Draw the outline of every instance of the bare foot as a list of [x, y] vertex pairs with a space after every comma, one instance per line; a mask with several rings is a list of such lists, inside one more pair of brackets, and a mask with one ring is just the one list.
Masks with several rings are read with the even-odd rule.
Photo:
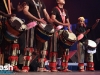
[[36, 71], [41, 72], [50, 72], [52, 71], [45, 69], [47, 68], [38, 68], [38, 70]]
[[68, 69], [65, 69], [61, 71], [65, 72], [72, 72], [72, 71]]

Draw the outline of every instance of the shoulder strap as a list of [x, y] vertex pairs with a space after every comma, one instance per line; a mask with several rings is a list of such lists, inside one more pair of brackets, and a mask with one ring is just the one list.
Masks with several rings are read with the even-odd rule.
[[[33, 0], [32, 0], [34, 4], [38, 14], [39, 18], [41, 18], [40, 12], [39, 11], [36, 5], [36, 2]], [[40, 0], [39, 2], [39, 7], [40, 7]], [[40, 8], [39, 8], [39, 9], [40, 9]]]
[[65, 23], [65, 16], [63, 15], [65, 12], [64, 8], [62, 13], [58, 6], [56, 6], [57, 9], [60, 13], [63, 23]]
[[8, 7], [7, 4], [6, 0], [3, 0], [4, 4], [8, 14], [11, 14], [11, 11], [10, 0], [8, 0]]

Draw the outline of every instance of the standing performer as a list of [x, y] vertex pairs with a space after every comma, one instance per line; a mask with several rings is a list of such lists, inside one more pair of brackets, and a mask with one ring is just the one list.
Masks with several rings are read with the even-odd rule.
[[[57, 31], [56, 31], [51, 39], [52, 42], [51, 43], [50, 58], [50, 65], [51, 71], [55, 72], [56, 71], [57, 71], [56, 66], [57, 64], [56, 63], [57, 53], [57, 49], [59, 54], [61, 58], [62, 63], [61, 61], [61, 68], [63, 69], [60, 69], [64, 72], [66, 72], [71, 71], [66, 67], [68, 67], [69, 53], [69, 47], [71, 47], [67, 45], [67, 42], [66, 40], [66, 44], [65, 43], [64, 38], [65, 40], [69, 38], [66, 36], [70, 33], [73, 34], [70, 28], [71, 25], [70, 24], [69, 20], [68, 11], [65, 9], [63, 7], [65, 3], [65, 0], [56, 0], [58, 5], [55, 7], [53, 9], [51, 13], [52, 13], [51, 17], [54, 22], [55, 28], [55, 30], [59, 30]], [[63, 47], [65, 45], [66, 45], [67, 46]], [[59, 46], [58, 48], [56, 47]], [[67, 31], [66, 29], [67, 27]]]
[[22, 33], [23, 31], [27, 29], [27, 28], [24, 22], [20, 19], [16, 17], [15, 16], [14, 14], [13, 16], [11, 11], [14, 10], [15, 12], [15, 8], [13, 6], [11, 1], [9, 0], [0, 0], [0, 21], [1, 33], [2, 39], [0, 39], [1, 40], [3, 41], [0, 43], [0, 48], [1, 46], [2, 51], [5, 55], [5, 62], [8, 63], [8, 58], [10, 62], [10, 63], [13, 67], [13, 70], [19, 72], [20, 71], [17, 65], [18, 59], [19, 49], [19, 45], [16, 39], [18, 39], [18, 38]]
[[78, 20], [78, 22], [76, 30], [76, 34], [78, 38], [78, 42], [77, 46], [78, 52], [77, 50], [78, 54], [78, 61], [79, 65], [78, 63], [79, 71], [82, 72], [84, 71], [84, 59], [86, 55], [87, 68], [85, 68], [89, 71], [94, 71], [94, 64], [93, 59], [93, 55], [96, 51], [96, 43], [93, 41], [88, 39], [88, 35], [87, 37], [88, 32], [89, 32], [96, 27], [99, 21], [100, 20], [96, 20], [96, 22], [93, 26], [89, 28], [86, 26], [84, 17], [79, 17]]
[[[35, 27], [36, 33], [35, 35], [34, 30], [34, 28], [29, 30], [28, 32], [27, 30], [27, 36], [26, 34], [27, 38], [26, 36], [27, 40], [26, 42], [25, 57], [24, 56], [25, 61], [24, 63], [23, 70], [24, 72], [28, 72], [29, 70], [29, 65], [31, 60], [33, 49], [34, 51], [33, 47], [34, 41], [37, 41], [36, 42], [36, 48], [39, 54], [39, 59], [38, 63], [39, 61], [39, 66], [38, 71], [47, 71], [45, 68], [44, 64], [46, 59], [47, 49], [48, 45], [46, 44], [48, 44], [47, 40], [49, 39], [48, 35], [46, 35], [50, 32], [46, 32], [46, 30], [50, 30], [50, 29], [51, 27], [52, 30], [52, 25], [49, 25], [49, 26], [50, 28], [49, 28], [47, 27], [48, 25], [46, 25], [47, 23], [44, 19], [46, 16], [47, 21], [51, 23], [51, 20], [48, 14], [44, 3], [40, 0], [25, 0], [26, 4], [24, 7], [23, 11], [25, 15], [26, 15], [29, 20], [29, 22], [33, 22], [32, 21], [37, 23], [38, 26]], [[36, 39], [37, 40], [34, 40], [35, 37], [34, 36], [36, 36]], [[27, 51], [29, 51], [29, 54], [27, 54]], [[47, 36], [48, 38], [46, 38]], [[28, 60], [28, 64], [27, 62]], [[45, 38], [47, 39], [44, 39]]]

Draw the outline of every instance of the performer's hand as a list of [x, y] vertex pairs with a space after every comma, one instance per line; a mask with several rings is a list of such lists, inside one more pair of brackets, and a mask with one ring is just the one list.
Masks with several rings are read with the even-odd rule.
[[52, 24], [53, 24], [54, 21], [51, 19], [50, 18], [48, 22]]
[[97, 46], [100, 42], [100, 38], [97, 38], [95, 42], [97, 43]]
[[39, 22], [45, 24], [47, 24], [45, 20], [44, 19], [44, 18], [40, 19], [39, 18]]
[[3, 16], [10, 18], [11, 16], [11, 14], [6, 14]]
[[72, 33], [72, 30], [70, 29], [67, 30], [71, 33]]
[[100, 20], [100, 19], [97, 19], [96, 22], [97, 24]]
[[11, 14], [11, 18], [12, 17], [16, 16], [16, 14]]
[[10, 18], [16, 16], [16, 14], [4, 14], [4, 16]]
[[86, 27], [86, 25], [87, 24], [83, 23], [83, 26]]
[[88, 32], [86, 33], [90, 32], [90, 30], [89, 28], [86, 32]]
[[67, 27], [71, 25], [68, 23], [63, 23], [63, 26], [67, 26]]

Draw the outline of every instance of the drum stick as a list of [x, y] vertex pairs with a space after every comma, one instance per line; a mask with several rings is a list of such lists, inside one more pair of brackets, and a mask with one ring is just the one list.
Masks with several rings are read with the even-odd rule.
[[8, 0], [8, 14], [11, 14], [11, 7], [10, 0]]
[[5, 7], [7, 12], [9, 12], [7, 5], [6, 0], [3, 0]]

